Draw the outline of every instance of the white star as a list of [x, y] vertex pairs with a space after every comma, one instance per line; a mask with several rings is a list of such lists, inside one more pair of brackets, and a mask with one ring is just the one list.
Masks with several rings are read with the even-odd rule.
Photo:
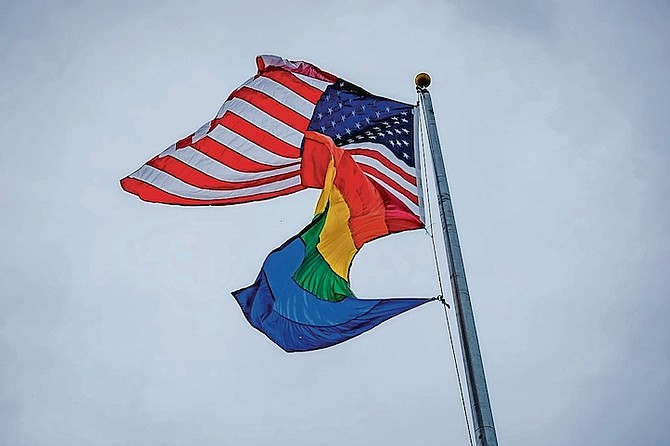
[[386, 133], [390, 135], [393, 136], [393, 132], [389, 130], [385, 131], [388, 132]]
[[326, 101], [329, 101], [330, 99], [330, 95], [326, 95], [325, 97]]
[[341, 118], [342, 122], [345, 122], [346, 118], [345, 115], [342, 115]]
[[340, 102], [339, 101], [338, 106], [340, 109], [343, 108], [343, 104]]
[[391, 140], [389, 141], [392, 146], [395, 147], [396, 144], [395, 143], [393, 140]]
[[408, 154], [407, 153], [403, 153], [403, 157], [406, 159], [409, 159], [410, 158]]
[[366, 105], [363, 104], [361, 107], [363, 112], [364, 111], [366, 110]]
[[348, 139], [348, 141], [347, 139], [348, 143], [352, 143], [355, 141], [352, 139]]
[[388, 107], [386, 107], [385, 110], [387, 113], [390, 112], [390, 108]]
[[333, 129], [336, 125], [336, 122], [335, 121], [331, 121]]
[[409, 146], [409, 142], [405, 140], [402, 141], [405, 146]]
[[330, 115], [331, 113], [332, 115], [333, 109], [329, 107], [327, 110], [328, 110], [328, 114]]
[[396, 128], [396, 129], [393, 130], [398, 134], [402, 134], [402, 132]]
[[363, 139], [363, 136], [359, 135], [356, 135], [355, 138], [361, 140], [359, 139]]
[[390, 118], [393, 119], [391, 120], [398, 121], [398, 117], [396, 116], [394, 116]]
[[337, 139], [341, 139], [341, 135], [338, 133], [337, 132], [335, 136]]
[[378, 134], [379, 137], [383, 137], [386, 135], [382, 132], [381, 132], [379, 133]]
[[376, 140], [376, 136], [372, 135], [370, 135], [370, 137], [372, 140]]
[[356, 114], [355, 110], [352, 110], [351, 115], [353, 116], [357, 115]]
[[401, 122], [402, 121], [404, 123], [408, 123], [408, 120], [406, 118], [402, 118]]
[[381, 129], [380, 127], [376, 126], [372, 128], [374, 129], [372, 130], [380, 131]]
[[318, 119], [322, 119], [323, 118], [323, 114], [319, 112], [318, 115]]
[[349, 135], [351, 135], [351, 130], [347, 127], [346, 129], [345, 127], [345, 132]]
[[378, 119], [380, 118], [380, 112], [376, 111], [375, 114]]
[[409, 134], [410, 133], [408, 129], [403, 128], [402, 131], [406, 133], [407, 134]]
[[365, 119], [367, 124], [370, 124], [371, 122], [369, 117], [366, 117]]
[[326, 127], [325, 126], [321, 126], [322, 133], [323, 131], [325, 134], [326, 130]]
[[400, 113], [402, 114], [401, 115], [405, 116], [408, 114], [406, 113], [408, 112], [404, 111]]
[[356, 122], [355, 125], [357, 129], [360, 129], [361, 127], [360, 123], [358, 122]]

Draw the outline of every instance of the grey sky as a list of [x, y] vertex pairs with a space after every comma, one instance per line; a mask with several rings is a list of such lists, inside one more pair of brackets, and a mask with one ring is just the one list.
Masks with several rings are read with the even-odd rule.
[[[670, 8], [667, 2], [516, 2], [492, 6], [484, 2], [310, 2], [22, 2], [0, 2], [0, 139], [5, 144], [0, 157], [0, 443], [10, 445], [347, 445], [468, 444], [441, 307], [434, 303], [409, 312], [352, 341], [317, 353], [286, 355], [247, 324], [229, 292], [253, 282], [264, 256], [308, 223], [318, 192], [310, 191], [263, 203], [219, 208], [184, 208], [147, 204], [120, 190], [117, 180], [213, 116], [229, 92], [255, 72], [254, 57], [264, 52], [308, 61], [379, 94], [413, 103], [413, 75], [422, 69], [433, 74], [432, 91], [501, 445], [666, 445], [670, 432], [670, 327], [668, 260], [670, 256], [669, 103]], [[352, 287], [362, 297], [436, 294], [437, 289], [428, 236], [417, 230], [367, 244], [353, 264]]]

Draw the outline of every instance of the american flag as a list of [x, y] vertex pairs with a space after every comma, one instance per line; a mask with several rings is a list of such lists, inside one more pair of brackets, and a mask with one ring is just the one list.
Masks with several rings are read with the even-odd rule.
[[122, 188], [146, 201], [182, 205], [223, 205], [256, 201], [287, 195], [304, 189], [300, 177], [301, 148], [306, 131], [316, 131], [331, 137], [336, 144], [349, 151], [367, 175], [390, 192], [414, 213], [420, 215], [413, 123], [413, 106], [373, 95], [356, 86], [305, 62], [290, 61], [276, 56], [258, 56], [257, 61], [258, 73], [233, 92], [224, 103], [215, 118], [187, 137], [172, 145], [121, 181]]

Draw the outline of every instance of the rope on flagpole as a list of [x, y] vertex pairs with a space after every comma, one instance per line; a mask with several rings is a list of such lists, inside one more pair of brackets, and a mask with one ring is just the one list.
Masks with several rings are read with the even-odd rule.
[[[435, 232], [433, 228], [434, 223], [431, 208], [428, 177], [427, 170], [427, 154], [425, 148], [422, 120], [420, 118], [419, 123], [419, 139], [422, 167], [425, 177], [425, 190], [427, 214], [430, 222], [430, 231], [426, 230], [431, 239], [432, 248], [440, 293], [437, 298], [443, 305], [447, 330], [453, 359], [456, 372], [459, 392], [470, 445], [474, 446], [470, 423], [467, 411], [467, 407], [464, 395], [460, 369], [458, 365], [454, 344], [451, 326], [448, 314], [448, 310], [450, 306], [446, 301], [444, 295], [444, 291], [436, 245], [435, 236]], [[417, 112], [419, 112], [419, 107], [416, 108]]]

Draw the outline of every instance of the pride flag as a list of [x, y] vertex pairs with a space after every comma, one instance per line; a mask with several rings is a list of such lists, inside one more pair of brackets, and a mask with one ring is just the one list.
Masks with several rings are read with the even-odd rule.
[[336, 146], [330, 137], [307, 131], [303, 145], [301, 179], [303, 185], [322, 189], [312, 222], [299, 233], [268, 256], [254, 284], [233, 293], [248, 321], [286, 351], [304, 351], [324, 348], [352, 338], [403, 312], [427, 302], [432, 299], [357, 299], [349, 288], [349, 270], [355, 255], [364, 243], [389, 234], [422, 227], [420, 219], [392, 194], [369, 178], [348, 152]]

